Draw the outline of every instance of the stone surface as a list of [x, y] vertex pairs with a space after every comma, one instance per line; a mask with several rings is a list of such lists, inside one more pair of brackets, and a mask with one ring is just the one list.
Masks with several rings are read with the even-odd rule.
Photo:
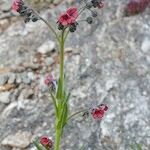
[[3, 84], [7, 83], [8, 79], [8, 76], [6, 75], [0, 75], [0, 85], [5, 85]]
[[10, 101], [10, 92], [4, 92], [0, 93], [0, 103], [8, 104]]
[[[76, 32], [70, 34], [66, 44], [65, 63], [65, 67], [68, 89], [71, 93], [71, 98], [69, 102], [71, 113], [79, 109], [94, 107], [101, 103], [105, 103], [109, 105], [109, 110], [101, 121], [95, 121], [90, 118], [84, 121], [80, 115], [69, 122], [65, 129], [62, 144], [62, 149], [67, 150], [72, 150], [81, 149], [82, 145], [87, 150], [129, 150], [131, 145], [135, 145], [137, 143], [142, 145], [142, 150], [150, 150], [150, 100], [150, 74], [149, 70], [150, 62], [149, 39], [150, 27], [149, 25], [150, 15], [149, 7], [140, 15], [129, 17], [123, 17], [123, 8], [127, 2], [126, 0], [115, 0], [117, 1], [105, 0], [106, 5], [104, 9], [98, 11], [98, 17], [91, 26], [81, 21]], [[0, 87], [0, 91], [6, 91], [10, 90], [10, 104], [4, 104], [0, 105], [0, 141], [4, 140], [9, 135], [15, 135], [19, 130], [28, 131], [34, 134], [34, 137], [39, 137], [42, 135], [51, 135], [54, 140], [54, 112], [52, 102], [47, 98], [49, 95], [47, 88], [43, 82], [45, 74], [49, 73], [53, 73], [58, 80], [58, 66], [59, 60], [57, 47], [47, 41], [54, 41], [52, 34], [49, 33], [46, 25], [40, 21], [33, 23], [24, 24], [22, 20], [17, 18], [16, 20], [12, 19], [12, 23], [0, 35], [0, 67], [6, 67], [13, 68], [11, 73], [16, 75], [15, 79], [13, 88], [4, 88], [7, 81], [3, 81]], [[47, 8], [41, 12], [42, 17], [52, 20], [58, 18], [58, 14], [65, 11], [67, 6], [63, 3], [52, 10]], [[0, 145], [0, 150], [9, 150], [9, 147]], [[30, 150], [34, 149], [32, 143], [24, 150]], [[89, 17], [90, 13], [84, 13], [83, 18]], [[30, 79], [30, 82], [23, 82], [27, 79]], [[0, 78], [3, 80], [3, 74]], [[8, 81], [10, 83], [10, 75]]]
[[20, 131], [16, 133], [17, 134], [7, 136], [2, 142], [2, 145], [7, 145], [13, 147], [21, 148], [25, 148], [30, 144], [32, 135], [30, 132], [27, 132], [23, 131], [25, 132]]
[[44, 43], [38, 48], [38, 50], [37, 51], [43, 54], [49, 53], [49, 52], [53, 51], [56, 47], [54, 42], [52, 41], [48, 41]]

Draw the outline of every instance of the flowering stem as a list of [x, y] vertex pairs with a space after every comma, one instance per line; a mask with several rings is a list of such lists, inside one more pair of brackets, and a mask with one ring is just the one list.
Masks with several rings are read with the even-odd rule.
[[60, 146], [61, 134], [62, 130], [61, 132], [61, 129], [56, 129], [55, 143], [54, 150], [59, 150]]
[[48, 26], [51, 31], [55, 36], [58, 41], [59, 41], [58, 35], [57, 34], [53, 28], [50, 23], [40, 16], [38, 15], [40, 19], [41, 20]]
[[56, 115], [55, 131], [55, 143], [54, 150], [59, 150], [60, 145], [61, 137], [63, 130], [63, 121], [64, 123], [63, 117], [65, 112], [64, 111], [64, 103], [63, 103], [65, 99], [64, 98], [64, 52], [65, 36], [65, 30], [66, 29], [62, 30], [59, 40], [60, 52], [59, 50], [60, 60], [60, 70], [59, 74], [60, 72], [59, 78], [60, 82], [59, 80], [59, 84], [58, 86], [60, 87], [58, 92], [60, 93], [59, 97], [57, 97], [58, 105], [57, 103], [58, 107], [58, 115]]
[[89, 110], [89, 108], [85, 109], [84, 109], [74, 113], [67, 118], [67, 121], [74, 117], [75, 116], [81, 113], [85, 112]]
[[62, 30], [61, 36], [60, 39], [60, 76], [61, 88], [62, 92], [61, 90], [61, 97], [63, 95], [64, 85], [64, 43], [65, 45], [64, 36], [65, 30]]

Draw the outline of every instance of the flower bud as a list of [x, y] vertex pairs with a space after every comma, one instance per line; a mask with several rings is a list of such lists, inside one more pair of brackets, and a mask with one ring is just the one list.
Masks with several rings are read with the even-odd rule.
[[93, 20], [92, 17], [89, 17], [86, 19], [87, 23], [92, 24]]
[[58, 24], [58, 28], [59, 30], [63, 30], [64, 28], [65, 27], [61, 24]]
[[48, 149], [52, 148], [53, 144], [51, 139], [50, 138], [46, 136], [42, 136], [40, 139], [40, 143], [46, 148]]
[[93, 5], [92, 2], [87, 2], [86, 4], [86, 8], [89, 9], [91, 9]]
[[96, 11], [91, 11], [92, 15], [92, 17], [97, 17], [97, 15], [98, 15]]

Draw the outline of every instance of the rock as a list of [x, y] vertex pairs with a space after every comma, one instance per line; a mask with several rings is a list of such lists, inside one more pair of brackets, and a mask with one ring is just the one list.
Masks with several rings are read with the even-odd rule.
[[30, 84], [31, 82], [32, 81], [28, 78], [27, 74], [23, 74], [22, 77], [22, 82], [26, 84]]
[[49, 57], [45, 59], [45, 64], [48, 65], [48, 66], [53, 64], [54, 62], [53, 58]]
[[8, 76], [6, 75], [0, 75], [0, 85], [2, 85], [6, 84], [8, 80]]
[[28, 75], [28, 77], [31, 81], [35, 80], [35, 76], [33, 72], [28, 72], [27, 77]]
[[24, 131], [20, 131], [16, 133], [17, 134], [7, 136], [2, 142], [2, 145], [7, 146], [9, 146], [19, 148], [27, 148], [25, 147], [29, 146], [30, 142], [31, 142], [32, 134], [30, 132]]
[[150, 37], [149, 39], [148, 37], [144, 39], [142, 43], [141, 48], [143, 52], [147, 52], [150, 51]]
[[9, 26], [9, 22], [8, 19], [4, 19], [0, 20], [0, 27], [3, 31], [4, 30]]
[[9, 77], [8, 83], [11, 84], [15, 83], [16, 77], [16, 75], [14, 74], [10, 74]]
[[4, 92], [0, 93], [0, 102], [6, 104], [8, 104], [10, 101], [10, 97], [9, 99], [10, 93], [11, 92]]
[[48, 41], [44, 43], [38, 48], [38, 50], [37, 51], [43, 54], [46, 54], [54, 50], [56, 46], [54, 42], [52, 41]]
[[17, 107], [17, 102], [13, 102], [9, 104], [3, 111], [1, 115], [2, 119], [7, 119], [7, 118], [11, 113], [13, 109]]
[[22, 90], [22, 91], [19, 97], [20, 97], [19, 100], [20, 98], [27, 99], [31, 99], [32, 98], [34, 94], [33, 90], [28, 88], [29, 89], [26, 89]]
[[0, 86], [0, 92], [4, 91], [8, 91], [12, 89], [15, 89], [16, 87], [16, 85], [14, 84], [6, 84], [2, 86]]
[[22, 80], [21, 75], [17, 74], [16, 83], [19, 84], [23, 81]]

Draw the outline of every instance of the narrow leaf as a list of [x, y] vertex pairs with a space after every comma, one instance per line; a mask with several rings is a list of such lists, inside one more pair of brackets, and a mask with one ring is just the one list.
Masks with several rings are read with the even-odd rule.
[[56, 96], [56, 98], [60, 100], [61, 98], [62, 92], [61, 94], [62, 90], [62, 87], [60, 79], [58, 81], [58, 86]]
[[58, 111], [57, 100], [53, 94], [54, 93], [50, 92], [53, 102], [55, 108], [56, 116], [58, 116]]
[[41, 145], [36, 141], [33, 141], [34, 145], [36, 146], [37, 150], [43, 150]]

